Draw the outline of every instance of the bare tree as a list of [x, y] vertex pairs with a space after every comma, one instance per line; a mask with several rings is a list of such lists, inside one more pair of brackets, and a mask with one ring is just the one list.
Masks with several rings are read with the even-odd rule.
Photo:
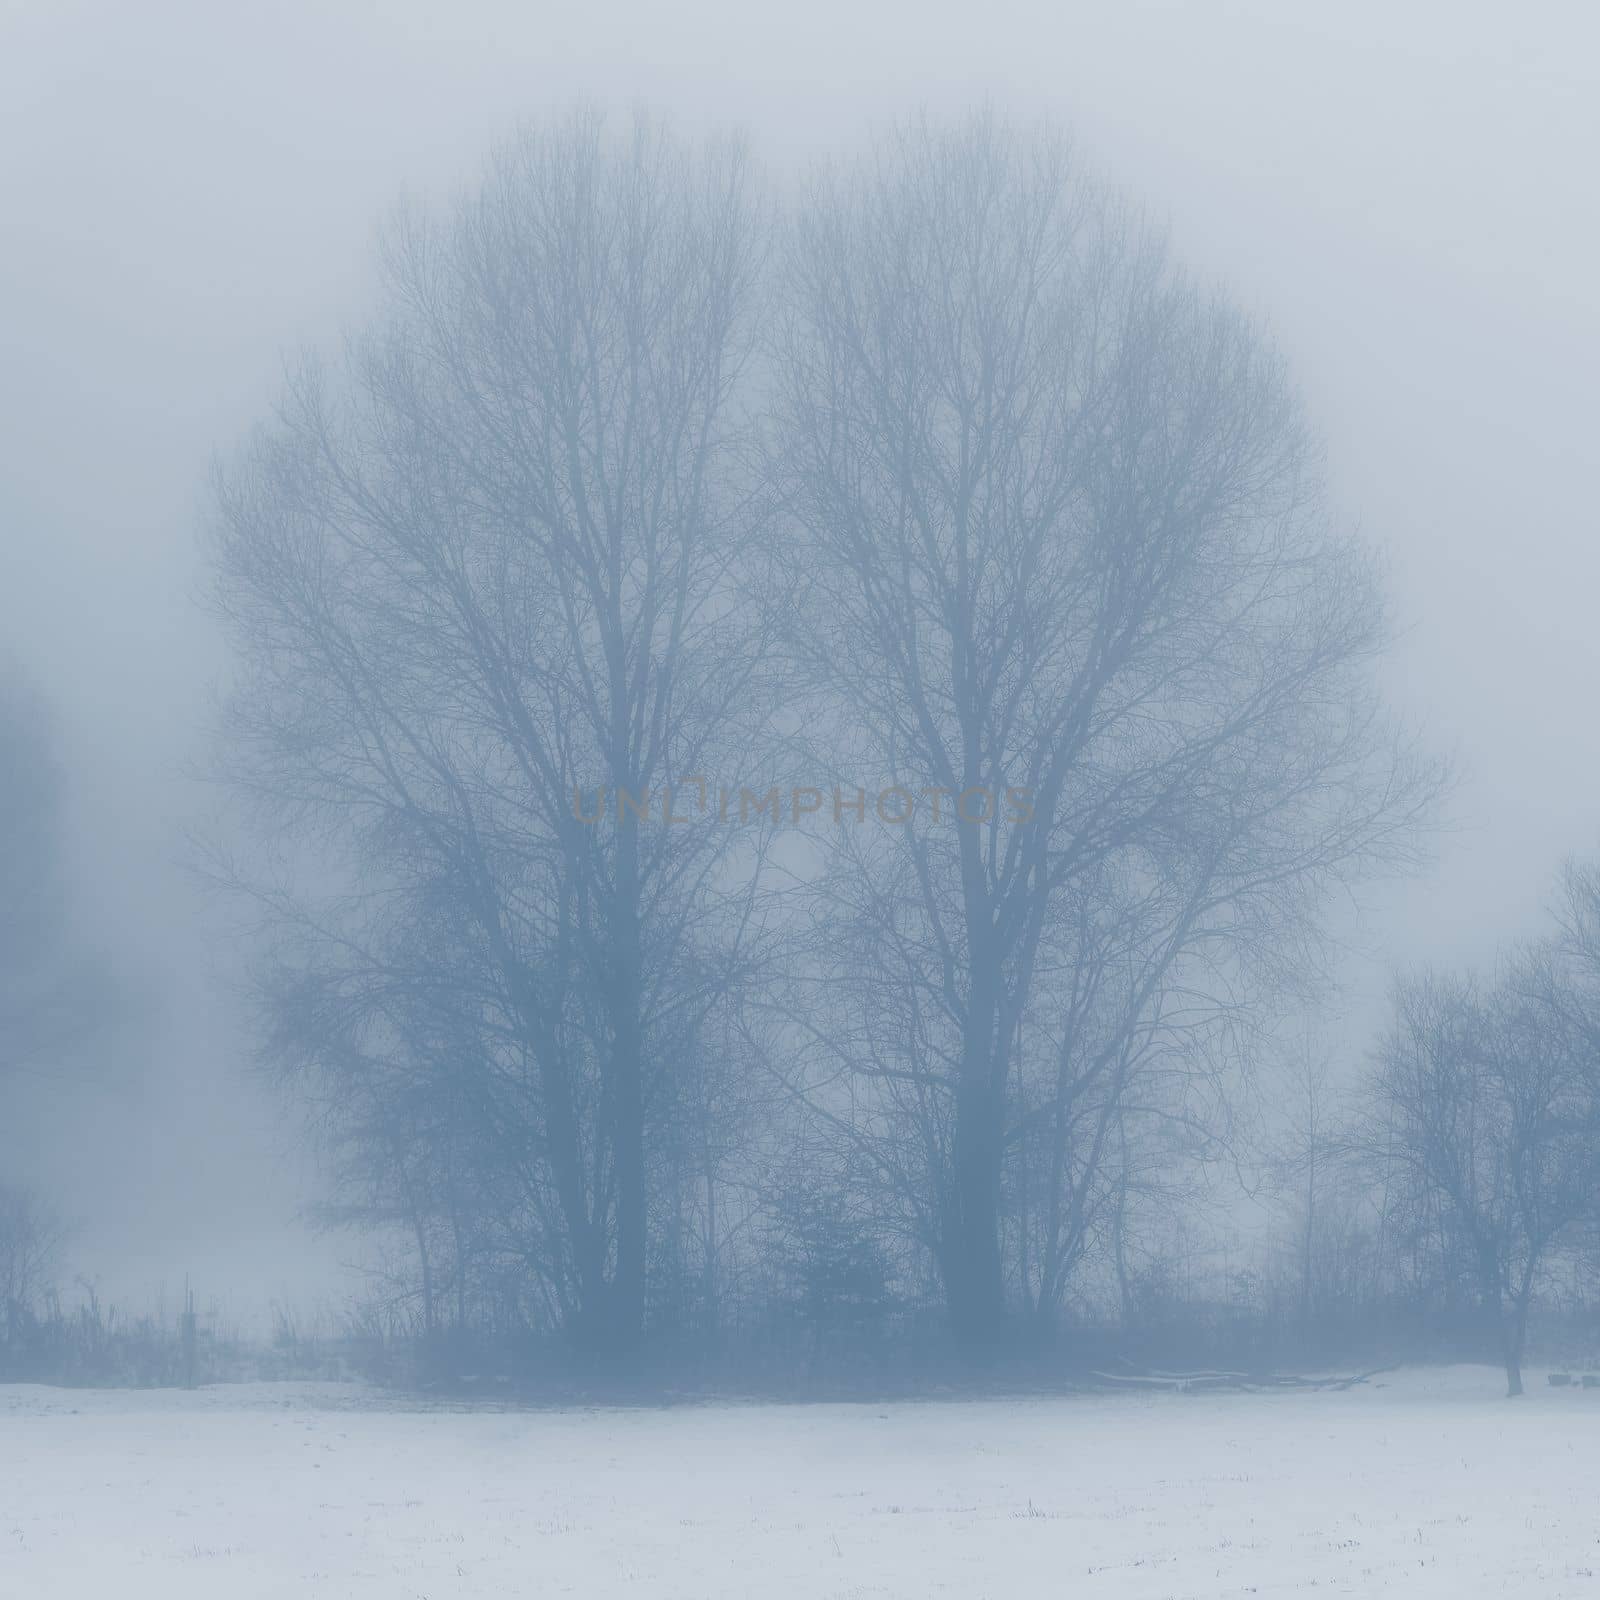
[[1380, 1048], [1372, 1082], [1370, 1144], [1413, 1175], [1415, 1203], [1437, 1202], [1441, 1223], [1460, 1239], [1465, 1266], [1506, 1371], [1509, 1395], [1519, 1395], [1529, 1304], [1552, 1251], [1594, 1212], [1600, 1195], [1600, 1103], [1584, 1052], [1549, 1004], [1549, 950], [1535, 947], [1511, 959], [1497, 984], [1486, 991], [1471, 980], [1425, 974], [1396, 985], [1393, 1020]]
[[0, 1368], [19, 1355], [19, 1348], [33, 1318], [39, 1314], [47, 1292], [52, 1288], [52, 1276], [66, 1231], [59, 1218], [35, 1194], [19, 1188], [0, 1186]]
[[[1315, 914], [1328, 890], [1407, 857], [1438, 779], [1386, 733], [1365, 668], [1384, 638], [1383, 606], [1368, 558], [1329, 531], [1315, 456], [1278, 356], [1241, 314], [1177, 270], [1157, 234], [1084, 177], [1065, 142], [978, 119], [953, 129], [912, 123], [881, 142], [866, 160], [820, 179], [793, 226], [775, 360], [780, 393], [773, 445], [791, 530], [779, 549], [779, 594], [794, 657], [809, 673], [829, 769], [868, 792], [865, 826], [846, 824], [824, 887], [828, 933], [807, 1012], [837, 1000], [836, 1020], [804, 1030], [806, 1092], [829, 1103], [913, 1210], [937, 1259], [958, 1332], [975, 1347], [993, 1343], [1006, 1299], [1000, 1211], [1020, 1078], [1067, 1077], [1029, 1124], [1028, 1150], [1054, 1168], [1066, 1135], [1085, 1133], [1053, 1279], [1082, 1225], [1085, 1174], [1118, 1146], [1143, 1062], [1171, 1062], [1178, 1035], [1235, 1016], [1313, 953]], [[1072, 1018], [1086, 916], [1118, 931], [1088, 936], [1126, 951], [1089, 1053]], [[896, 827], [873, 824], [878, 786], [904, 791], [888, 803]], [[854, 1099], [837, 1100], [839, 1069], [856, 1077]], [[1068, 1100], [1089, 1081], [1087, 1126]]]
[[730, 143], [691, 152], [642, 120], [618, 139], [587, 115], [503, 145], [478, 188], [445, 217], [403, 213], [385, 237], [386, 315], [331, 374], [309, 364], [291, 380], [276, 421], [218, 486], [217, 589], [244, 663], [228, 722], [228, 773], [277, 830], [293, 825], [346, 892], [335, 898], [274, 889], [264, 897], [284, 961], [324, 989], [329, 1022], [309, 1054], [317, 1072], [356, 1075], [377, 1057], [460, 1077], [458, 1097], [551, 1244], [539, 1270], [590, 1348], [627, 1348], [646, 1314], [650, 1126], [675, 1054], [730, 977], [754, 874], [731, 887], [721, 869], [727, 830], [670, 826], [739, 729], [758, 663], [727, 587], [750, 518], [735, 397], [751, 331], [761, 226], [741, 149]]

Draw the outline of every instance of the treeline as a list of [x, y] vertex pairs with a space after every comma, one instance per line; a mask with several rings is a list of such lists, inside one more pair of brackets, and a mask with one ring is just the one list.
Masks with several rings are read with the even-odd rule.
[[[1415, 862], [1447, 774], [1383, 714], [1372, 672], [1387, 629], [1373, 558], [1335, 526], [1295, 390], [1263, 330], [1175, 261], [1163, 235], [1048, 131], [915, 122], [777, 192], [737, 140], [691, 145], [645, 120], [618, 134], [583, 116], [510, 139], [451, 207], [398, 213], [384, 234], [382, 306], [336, 360], [299, 366], [273, 415], [216, 483], [215, 593], [240, 662], [218, 749], [253, 845], [217, 868], [253, 909], [263, 1058], [321, 1136], [335, 1193], [326, 1218], [371, 1229], [393, 1261], [386, 1314], [437, 1348], [472, 1337], [634, 1369], [654, 1351], [809, 1350], [943, 1341], [973, 1357], [1051, 1344], [1064, 1324], [1154, 1325], [1182, 1241], [1241, 1152], [1251, 1094], [1282, 1104], [1274, 1028], [1323, 982], [1329, 901]], [[1283, 1327], [1337, 1302], [1494, 1305], [1496, 1351], [1512, 1352], [1541, 1275], [1577, 1233], [1579, 1170], [1595, 1142], [1577, 921], [1489, 989], [1429, 978], [1408, 986], [1358, 1115], [1323, 1102], [1275, 1171], [1305, 1199], [1304, 1260], [1218, 1305], [1273, 1298]]]

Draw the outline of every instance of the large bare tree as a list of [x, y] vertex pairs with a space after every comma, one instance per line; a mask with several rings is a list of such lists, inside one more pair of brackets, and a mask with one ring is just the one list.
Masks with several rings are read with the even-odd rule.
[[[1051, 1239], [1031, 1292], [1058, 1300], [1062, 1270], [1080, 1247], [1104, 1159], [1121, 1148], [1129, 1113], [1187, 1113], [1136, 1088], [1305, 964], [1327, 891], [1406, 858], [1438, 781], [1385, 727], [1367, 671], [1386, 634], [1380, 589], [1368, 555], [1330, 529], [1316, 455], [1279, 355], [1245, 316], [1176, 267], [1157, 232], [1085, 177], [1065, 140], [980, 117], [954, 127], [912, 122], [813, 186], [792, 226], [775, 347], [774, 461], [788, 520], [773, 590], [795, 660], [807, 671], [826, 770], [869, 795], [864, 824], [846, 811], [822, 891], [828, 904], [811, 1002], [792, 1001], [804, 1087], [905, 1198], [936, 1257], [958, 1331], [978, 1347], [996, 1338], [1007, 1297], [1000, 1208], [1009, 1153], [1022, 1144], [1051, 1171]], [[876, 811], [880, 785], [907, 791]]]
[[454, 1116], [470, 1118], [540, 1239], [536, 1266], [564, 1321], [592, 1348], [633, 1344], [646, 1316], [652, 1114], [700, 1015], [728, 982], [753, 876], [719, 873], [728, 831], [664, 824], [663, 808], [693, 816], [697, 790], [753, 703], [754, 654], [728, 585], [750, 519], [736, 396], [752, 330], [762, 220], [736, 143], [688, 149], [642, 119], [620, 137], [585, 115], [504, 143], [476, 188], [445, 215], [406, 212], [386, 231], [384, 314], [331, 371], [309, 363], [291, 379], [274, 421], [219, 483], [217, 589], [243, 664], [227, 722], [229, 775], [316, 870], [264, 892], [281, 962], [268, 992], [288, 1008], [289, 1060], [300, 1072], [343, 1081], [323, 1102], [374, 1114], [440, 1104], [437, 1095], [391, 1102], [360, 1087], [374, 1063], [454, 1085]]

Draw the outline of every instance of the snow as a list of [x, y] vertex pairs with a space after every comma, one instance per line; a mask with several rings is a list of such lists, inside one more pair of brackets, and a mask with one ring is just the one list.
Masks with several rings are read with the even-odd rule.
[[357, 1385], [240, 1385], [182, 1393], [0, 1387], [0, 1594], [5, 1600], [302, 1597], [336, 1600], [519, 1596], [771, 1597], [1185, 1597], [1317, 1593], [1422, 1597], [1600, 1594], [1600, 1392], [1548, 1388], [1538, 1372], [1525, 1399], [1510, 1403], [1490, 1368], [1411, 1370], [1346, 1393], [1148, 1394], [858, 1405], [730, 1405], [554, 1411], [418, 1408]]

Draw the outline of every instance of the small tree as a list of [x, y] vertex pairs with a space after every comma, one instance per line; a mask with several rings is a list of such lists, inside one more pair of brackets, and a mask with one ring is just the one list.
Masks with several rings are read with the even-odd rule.
[[819, 1360], [829, 1336], [857, 1345], [880, 1326], [891, 1305], [890, 1268], [886, 1252], [867, 1220], [853, 1211], [845, 1194], [805, 1182], [787, 1196], [779, 1208], [778, 1253], [795, 1311], [813, 1334], [813, 1361]]
[[1522, 1394], [1521, 1371], [1530, 1301], [1551, 1251], [1594, 1215], [1600, 1194], [1600, 1125], [1594, 1081], [1585, 1053], [1549, 1000], [1554, 982], [1548, 948], [1520, 953], [1487, 992], [1472, 979], [1426, 974], [1403, 981], [1394, 989], [1394, 1017], [1378, 1052], [1368, 1143], [1410, 1171], [1417, 1202], [1438, 1204], [1443, 1227], [1463, 1243], [1462, 1259], [1506, 1372], [1509, 1396]]

